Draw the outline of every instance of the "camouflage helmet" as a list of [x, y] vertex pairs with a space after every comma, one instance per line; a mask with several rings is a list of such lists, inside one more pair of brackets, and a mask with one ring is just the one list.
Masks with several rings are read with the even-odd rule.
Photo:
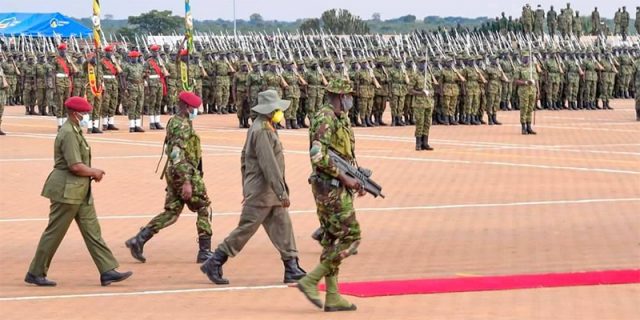
[[337, 79], [332, 79], [328, 84], [326, 88], [326, 91], [336, 94], [350, 94], [353, 90], [353, 89], [349, 81], [348, 81], [344, 79], [335, 78]]

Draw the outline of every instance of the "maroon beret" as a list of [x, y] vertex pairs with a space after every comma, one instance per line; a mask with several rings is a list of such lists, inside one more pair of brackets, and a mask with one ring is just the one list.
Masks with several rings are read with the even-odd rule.
[[200, 97], [195, 94], [191, 92], [185, 91], [184, 91], [179, 94], [179, 100], [183, 102], [192, 107], [199, 107], [202, 103], [202, 101]]
[[151, 51], [158, 51], [160, 50], [160, 46], [156, 44], [151, 45], [149, 48]]
[[84, 98], [78, 96], [74, 96], [67, 99], [64, 104], [67, 109], [77, 112], [90, 112], [93, 108], [91, 104]]
[[67, 48], [67, 44], [63, 42], [59, 44], [57, 48], [59, 50], [66, 50]]

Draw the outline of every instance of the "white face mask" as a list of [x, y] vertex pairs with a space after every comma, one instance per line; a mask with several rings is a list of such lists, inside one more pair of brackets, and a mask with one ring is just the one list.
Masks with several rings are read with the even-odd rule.
[[79, 125], [82, 127], [87, 128], [90, 122], [90, 118], [89, 114], [82, 114], [82, 116], [79, 120]]
[[197, 108], [193, 108], [191, 112], [189, 112], [189, 118], [190, 120], [194, 120], [196, 118], [198, 114], [198, 110]]

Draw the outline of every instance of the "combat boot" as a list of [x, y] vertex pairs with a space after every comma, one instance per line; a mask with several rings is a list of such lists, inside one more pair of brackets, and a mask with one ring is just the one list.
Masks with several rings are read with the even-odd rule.
[[461, 119], [462, 121], [461, 122], [465, 125], [471, 125], [471, 116], [469, 115], [462, 115], [462, 119]]
[[223, 277], [223, 273], [222, 266], [227, 262], [228, 258], [227, 254], [218, 249], [216, 249], [211, 257], [202, 264], [200, 268], [201, 271], [206, 274], [210, 281], [216, 284], [220, 285], [229, 284], [229, 281]]
[[292, 258], [287, 260], [283, 260], [284, 268], [284, 274], [283, 283], [295, 283], [306, 275], [306, 271], [303, 270], [299, 265], [299, 260], [296, 256], [296, 258]]
[[492, 115], [488, 114], [487, 117], [488, 121], [488, 125], [494, 125], [494, 123]]
[[93, 134], [101, 134], [104, 132], [102, 131], [97, 127], [94, 127], [91, 129]]
[[246, 118], [243, 119], [244, 123], [244, 128], [250, 128], [249, 122], [249, 118], [244, 117]]
[[362, 125], [360, 126], [365, 127], [369, 127], [367, 120], [366, 122], [366, 117], [362, 117], [361, 120]]
[[317, 286], [319, 281], [327, 274], [330, 272], [329, 267], [321, 263], [315, 269], [308, 273], [302, 279], [298, 280], [297, 288], [303, 293], [308, 300], [318, 308], [322, 308], [323, 306], [322, 300], [320, 298]]
[[407, 117], [409, 117], [409, 122], [411, 125], [415, 125], [416, 123], [413, 115], [411, 114]]
[[111, 130], [116, 131], [120, 129], [114, 126], [116, 125], [110, 124], [107, 125], [107, 130]]
[[137, 235], [131, 238], [125, 242], [126, 247], [130, 249], [133, 258], [145, 264], [146, 259], [143, 255], [144, 246], [147, 241], [152, 238], [154, 234], [152, 230], [147, 227], [143, 227]]
[[149, 129], [152, 130], [156, 130], [157, 128], [156, 129], [156, 124], [152, 122], [149, 124]]
[[[156, 122], [155, 125], [156, 129], [160, 130], [164, 130], [165, 128], [158, 122]], [[158, 119], [157, 121], [159, 121]]]
[[338, 289], [337, 276], [326, 276], [325, 279], [326, 291], [324, 311], [326, 312], [349, 311], [354, 311], [357, 309], [356, 305], [351, 303], [345, 299], [339, 294]]
[[353, 122], [356, 127], [362, 127], [363, 125], [364, 124], [360, 123], [359, 118], [356, 116], [354, 116]]
[[383, 120], [383, 114], [381, 113], [379, 114], [378, 115], [378, 125], [381, 126], [387, 126], [387, 122], [386, 124]]
[[[636, 114], [636, 121], [640, 121], [640, 108], [636, 108], [635, 110]], [[0, 135], [2, 135], [2, 131], [0, 129]]]
[[479, 116], [476, 116], [477, 121], [481, 124], [484, 125], [488, 123], [484, 121], [482, 116], [481, 115], [477, 115]]
[[118, 282], [125, 280], [131, 276], [132, 275], [132, 271], [124, 272], [122, 273], [117, 271], [114, 269], [112, 269], [101, 274], [100, 279], [102, 287], [103, 286], [107, 286], [111, 284], [111, 283]]
[[604, 104], [604, 109], [609, 110], [614, 110], [612, 109], [614, 108], [610, 107], [608, 99]]
[[285, 128], [287, 129], [291, 129], [291, 120], [287, 119], [285, 121]]
[[0, 136], [3, 136], [7, 134], [0, 129]]
[[454, 116], [453, 115], [449, 115], [451, 116], [448, 116], [449, 121], [449, 125], [458, 125], [458, 124], [455, 120]]
[[492, 119], [494, 124], [497, 125], [502, 125], [502, 123], [497, 120], [497, 114], [495, 113], [491, 115], [491, 119]]
[[522, 131], [521, 130], [522, 134], [523, 135], [527, 135], [528, 133], [527, 128], [525, 123], [521, 123]]
[[529, 121], [526, 125], [527, 133], [533, 135], [538, 134], [532, 129], [531, 124]]
[[27, 283], [32, 284], [39, 286], [50, 286], [52, 287], [57, 285], [58, 284], [54, 281], [49, 280], [44, 276], [36, 276], [28, 272], [25, 277], [24, 281]]
[[422, 138], [420, 137], [415, 137], [415, 150], [417, 151], [421, 151], [422, 149]]
[[202, 263], [204, 262], [214, 254], [210, 251], [211, 249], [211, 236], [207, 235], [205, 236], [200, 236], [198, 240], [199, 244], [199, 250], [197, 254], [197, 258], [196, 262], [198, 263]]
[[435, 149], [431, 147], [430, 146], [428, 142], [428, 135], [423, 135], [421, 141], [421, 146], [422, 150], [432, 151]]
[[398, 126], [405, 126], [405, 122], [403, 120], [402, 116], [397, 116], [397, 120], [396, 121]]
[[392, 119], [391, 126], [396, 127], [394, 126], [398, 126], [397, 123], [397, 118], [394, 116], [392, 116]]

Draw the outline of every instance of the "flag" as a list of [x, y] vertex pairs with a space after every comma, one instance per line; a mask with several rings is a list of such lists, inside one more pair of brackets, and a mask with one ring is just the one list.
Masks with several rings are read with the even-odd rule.
[[187, 41], [187, 48], [190, 53], [192, 52], [194, 48], [193, 43], [193, 19], [191, 13], [191, 9], [190, 5], [189, 0], [185, 0], [185, 37]]
[[99, 0], [92, 0], [93, 2], [93, 14], [92, 18], [93, 28], [93, 38], [96, 51], [100, 49], [102, 45], [101, 40], [102, 36], [102, 32], [100, 24], [100, 4]]

